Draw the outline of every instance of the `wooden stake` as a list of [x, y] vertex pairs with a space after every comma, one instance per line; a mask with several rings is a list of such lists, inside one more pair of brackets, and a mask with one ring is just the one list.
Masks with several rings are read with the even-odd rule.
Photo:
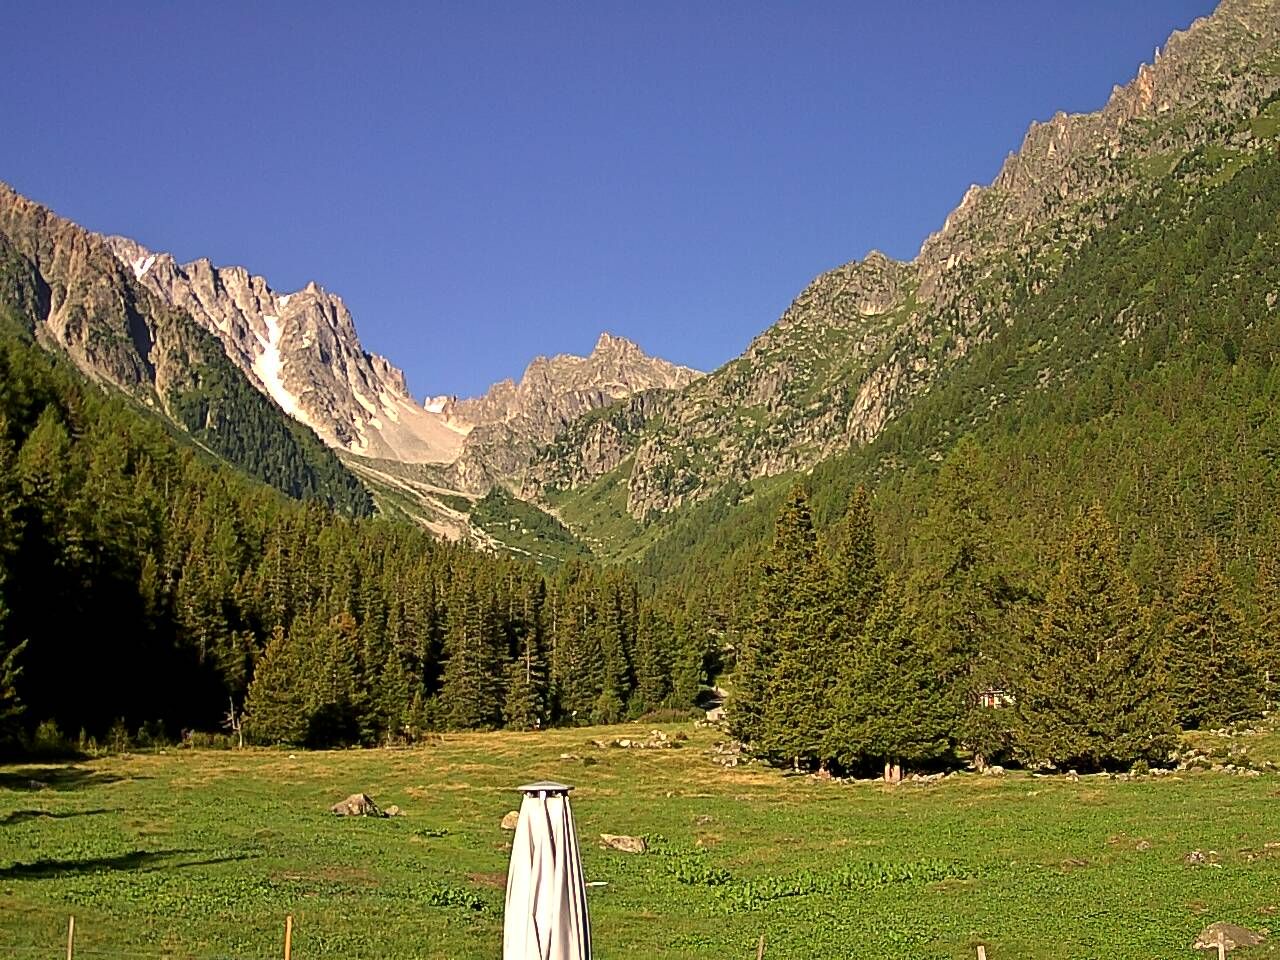
[[291, 944], [293, 924], [293, 919], [292, 915], [287, 915], [285, 927], [284, 952], [284, 960], [291, 960]]
[[765, 954], [765, 943], [766, 945], [765, 935], [762, 933], [759, 938], [757, 951], [756, 960], [764, 960]]
[[1219, 960], [1225, 960], [1226, 955], [1225, 936], [1225, 932], [1220, 928], [1217, 935], [1217, 950]]
[[74, 917], [72, 914], [69, 918], [67, 938], [67, 960], [73, 960], [75, 922]]
[[985, 946], [979, 945], [977, 948], [977, 960], [987, 960], [986, 955], [986, 951]]

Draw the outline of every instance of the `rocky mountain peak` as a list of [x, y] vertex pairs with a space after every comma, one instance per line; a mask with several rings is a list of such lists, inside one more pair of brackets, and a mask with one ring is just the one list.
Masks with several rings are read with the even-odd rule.
[[363, 350], [352, 317], [343, 300], [313, 281], [294, 293], [277, 294], [264, 279], [241, 267], [218, 267], [206, 258], [179, 265], [169, 254], [156, 253], [127, 237], [111, 237], [106, 241], [117, 258], [162, 301], [186, 311], [220, 339], [228, 354], [253, 383], [289, 414], [313, 427], [329, 444], [366, 457], [454, 466], [452, 481], [461, 488], [482, 493], [495, 482], [516, 476], [537, 445], [549, 441], [559, 429], [583, 414], [645, 390], [681, 388], [699, 374], [648, 355], [631, 340], [603, 332], [588, 356], [560, 355], [533, 359], [519, 382], [504, 379], [478, 398], [431, 397], [421, 406], [411, 398], [404, 374], [385, 358]]
[[612, 356], [621, 355], [644, 356], [643, 350], [635, 343], [627, 338], [613, 335], [604, 330], [599, 336], [590, 355], [592, 357]]

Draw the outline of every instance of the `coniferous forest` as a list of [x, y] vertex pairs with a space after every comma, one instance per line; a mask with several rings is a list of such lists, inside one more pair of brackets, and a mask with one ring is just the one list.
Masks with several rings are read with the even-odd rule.
[[922, 529], [936, 549], [906, 577], [885, 571], [878, 557], [869, 497], [859, 487], [845, 516], [822, 536], [816, 533], [805, 489], [794, 487], [777, 516], [772, 543], [756, 572], [751, 609], [741, 630], [729, 714], [731, 730], [759, 756], [804, 770], [877, 771], [894, 780], [906, 769], [946, 767], [966, 757], [980, 767], [997, 762], [1082, 770], [1120, 769], [1169, 761], [1179, 728], [1211, 728], [1257, 719], [1274, 696], [1280, 661], [1275, 624], [1280, 604], [1274, 563], [1267, 561], [1259, 581], [1258, 620], [1248, 620], [1224, 574], [1219, 549], [1211, 540], [1181, 572], [1171, 597], [1144, 599], [1127, 569], [1114, 528], [1097, 504], [1078, 512], [1041, 588], [1014, 580], [992, 544], [990, 511], [972, 443], [962, 442], [944, 465]]
[[428, 730], [614, 721], [671, 704], [692, 704], [704, 679], [705, 629], [693, 618], [642, 599], [633, 578], [575, 563], [546, 578], [527, 563], [440, 542], [410, 525], [346, 516], [319, 500], [293, 500], [226, 467], [123, 397], [108, 394], [19, 334], [11, 331], [0, 342], [0, 697], [9, 740], [53, 723], [63, 736], [103, 737], [112, 726], [176, 739], [184, 730], [216, 731], [228, 711], [244, 716], [244, 731], [256, 742], [325, 746], [411, 740]]

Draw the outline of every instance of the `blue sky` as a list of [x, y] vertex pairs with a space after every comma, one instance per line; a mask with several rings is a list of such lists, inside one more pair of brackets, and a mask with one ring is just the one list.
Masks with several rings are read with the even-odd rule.
[[366, 347], [404, 367], [415, 394], [476, 393], [541, 354], [588, 351], [602, 329], [633, 338], [651, 352], [707, 370], [731, 358], [773, 322], [813, 275], [877, 249], [908, 259], [973, 182], [988, 183], [1034, 119], [1099, 108], [1168, 35], [1214, 7], [1208, 0], [914, 2], [910, 4], [733, 2], [531, 3], [62, 3], [17, 1], [3, 11], [6, 53], [0, 60], [0, 179], [91, 229], [125, 234], [186, 259], [243, 264], [285, 292], [313, 279], [347, 299]]

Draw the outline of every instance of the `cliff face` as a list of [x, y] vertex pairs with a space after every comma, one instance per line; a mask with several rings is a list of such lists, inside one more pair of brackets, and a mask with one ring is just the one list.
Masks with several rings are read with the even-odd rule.
[[312, 283], [299, 291], [279, 295], [264, 280], [241, 267], [215, 267], [206, 258], [179, 265], [171, 255], [153, 253], [125, 237], [110, 237], [107, 242], [118, 258], [132, 271], [137, 280], [162, 301], [189, 314], [220, 341], [229, 359], [286, 413], [313, 428], [327, 443], [352, 453], [407, 462], [450, 462], [458, 457], [469, 426], [419, 404], [409, 395], [403, 373], [384, 358], [362, 350], [352, 317], [342, 299]]
[[810, 467], [833, 453], [871, 440], [976, 345], [1015, 320], [1013, 303], [1042, 291], [1081, 245], [1114, 217], [1127, 197], [1152, 188], [1183, 156], [1209, 145], [1245, 155], [1268, 146], [1248, 124], [1280, 89], [1280, 4], [1272, 0], [1225, 0], [1215, 13], [1170, 38], [1165, 48], [1095, 114], [1058, 116], [1031, 126], [1020, 150], [1007, 159], [991, 186], [971, 188], [938, 232], [927, 238], [915, 260], [902, 264], [877, 253], [819, 276], [801, 293], [775, 325], [758, 337], [743, 355], [687, 387], [648, 416], [591, 421], [566, 432], [556, 444], [553, 464], [543, 455], [530, 473], [531, 483], [550, 493], [584, 485], [629, 460], [627, 511], [640, 520], [708, 496], [725, 483]]

